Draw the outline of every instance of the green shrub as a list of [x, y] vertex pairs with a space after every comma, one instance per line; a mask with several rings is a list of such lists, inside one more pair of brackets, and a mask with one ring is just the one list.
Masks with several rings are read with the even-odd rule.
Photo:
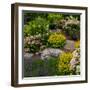
[[24, 65], [24, 77], [33, 77], [42, 76], [44, 72], [44, 61], [40, 59], [38, 60], [34, 60], [30, 62], [25, 62]]
[[31, 71], [32, 73], [33, 78], [35, 76], [42, 76], [44, 72], [44, 66], [43, 68], [44, 64], [44, 61], [42, 60], [36, 60], [32, 62], [32, 68], [31, 66], [32, 69]]
[[63, 15], [61, 14], [55, 13], [52, 13], [48, 14], [48, 18], [47, 16], [49, 23], [49, 27], [50, 29], [54, 29], [58, 28], [58, 23], [62, 18], [63, 20]]
[[30, 70], [31, 72], [31, 67], [30, 63], [28, 63], [24, 62], [24, 77], [28, 77], [32, 76]]
[[52, 33], [49, 37], [48, 42], [50, 46], [50, 47], [57, 48], [61, 48], [65, 45], [66, 41], [66, 40], [65, 36], [59, 33]]
[[43, 34], [48, 32], [49, 25], [47, 20], [46, 20], [42, 18], [39, 17], [37, 18], [36, 19], [29, 22], [27, 22], [29, 23], [24, 26], [24, 36], [36, 35], [40, 34], [43, 35]]
[[63, 53], [59, 56], [58, 61], [58, 67], [59, 73], [57, 74], [64, 75], [70, 75], [71, 71], [70, 70], [70, 61], [72, 58], [72, 53]]
[[48, 13], [45, 13], [41, 12], [43, 13], [33, 12], [29, 12], [31, 13], [25, 12], [24, 15], [24, 24], [28, 23], [28, 22], [36, 19], [37, 17], [38, 19], [38, 16], [42, 18], [47, 18]]
[[24, 76], [27, 77], [34, 76], [32, 77], [43, 76], [50, 76], [57, 75], [57, 70], [58, 70], [57, 66], [58, 62], [58, 58], [54, 57], [49, 57], [48, 60], [43, 60], [39, 59], [37, 60], [33, 60], [33, 61], [29, 63], [30, 62], [26, 63], [28, 62], [24, 63]]
[[39, 45], [35, 44], [30, 44], [30, 47], [29, 48], [31, 53], [35, 53], [39, 51], [40, 49]]
[[63, 15], [62, 14], [54, 13], [50, 13], [49, 15], [48, 13], [48, 18], [49, 22], [57, 22], [62, 19], [63, 19]]
[[50, 36], [50, 32], [46, 32], [48, 33], [43, 34], [41, 38], [41, 40], [42, 44], [46, 46], [47, 48], [48, 42], [47, 44], [48, 40], [49, 36]]
[[57, 75], [57, 68], [58, 70], [57, 66], [58, 62], [58, 58], [54, 57], [49, 57], [47, 61], [46, 62], [46, 68], [48, 72], [48, 76]]

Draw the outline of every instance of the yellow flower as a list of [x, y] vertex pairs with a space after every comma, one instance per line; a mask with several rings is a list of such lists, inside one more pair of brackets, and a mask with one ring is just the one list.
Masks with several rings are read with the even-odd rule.
[[49, 43], [54, 47], [63, 47], [64, 46], [66, 41], [66, 37], [60, 33], [55, 33], [51, 34], [48, 40]]
[[75, 42], [75, 48], [80, 48], [80, 40], [79, 40]]

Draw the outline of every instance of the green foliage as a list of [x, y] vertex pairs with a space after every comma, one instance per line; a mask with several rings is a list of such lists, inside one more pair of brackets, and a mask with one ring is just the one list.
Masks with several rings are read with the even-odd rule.
[[43, 69], [44, 63], [44, 61], [39, 59], [40, 60], [33, 60], [33, 61], [29, 63], [29, 62], [24, 64], [24, 76], [27, 77], [34, 76], [32, 77], [38, 76], [42, 76], [43, 74], [41, 73], [45, 70]]
[[45, 34], [44, 34], [41, 39], [41, 40], [43, 44], [44, 45], [46, 46], [44, 47], [48, 47], [48, 42], [49, 36], [52, 34], [49, 32]]
[[29, 71], [31, 71], [31, 67], [30, 63], [28, 63], [24, 62], [24, 77], [30, 77], [31, 76], [31, 72]]
[[31, 53], [35, 53], [39, 51], [40, 49], [39, 45], [35, 44], [30, 44], [30, 47], [29, 48]]
[[50, 47], [57, 48], [61, 48], [65, 45], [66, 41], [66, 40], [65, 36], [59, 33], [52, 33], [49, 38], [48, 41], [48, 42], [50, 46]]
[[58, 23], [62, 18], [63, 20], [63, 15], [62, 14], [54, 13], [49, 13], [47, 18], [48, 18], [49, 23], [49, 27], [50, 29], [54, 29], [58, 28]]
[[32, 66], [32, 70], [31, 70], [33, 78], [35, 76], [42, 76], [43, 71], [44, 69], [43, 70], [44, 62], [43, 60], [35, 60], [37, 61], [33, 61]]
[[37, 60], [32, 63], [32, 76], [41, 76], [46, 75], [50, 76], [58, 74], [57, 73], [57, 58], [55, 57], [49, 57], [48, 60], [45, 61], [41, 60]]
[[28, 13], [30, 12], [26, 12], [25, 14], [24, 12], [24, 18], [25, 16], [24, 20], [24, 24], [26, 24], [31, 21], [34, 20], [39, 17], [43, 18], [47, 18], [48, 14], [49, 13], [44, 13], [32, 12]]
[[63, 15], [62, 14], [54, 13], [49, 13], [48, 16], [48, 20], [51, 22], [57, 22], [62, 19], [63, 19]]
[[58, 58], [54, 57], [49, 57], [46, 63], [48, 74], [49, 76], [53, 75], [57, 75], [57, 70]]
[[24, 26], [24, 36], [36, 35], [41, 34], [41, 35], [48, 32], [49, 26], [48, 21], [43, 18], [39, 17], [37, 18], [36, 19], [29, 22], [29, 23]]
[[75, 15], [65, 14], [63, 15], [64, 19], [68, 20], [69, 19], [73, 19], [80, 20], [80, 15]]
[[72, 58], [72, 53], [63, 53], [59, 56], [58, 63], [58, 67], [59, 73], [57, 74], [64, 75], [70, 75], [71, 71], [70, 70], [70, 61]]
[[38, 60], [33, 60], [32, 63], [25, 63], [24, 67], [24, 71], [25, 75], [23, 76], [27, 77], [32, 76], [34, 77], [46, 75], [48, 76], [57, 75], [57, 67], [58, 61], [56, 60], [59, 60], [55, 57], [49, 57], [47, 61], [46, 59], [45, 61], [40, 59]]

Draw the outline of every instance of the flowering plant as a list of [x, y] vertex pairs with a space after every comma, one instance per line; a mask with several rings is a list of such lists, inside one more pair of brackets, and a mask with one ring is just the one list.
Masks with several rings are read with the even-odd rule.
[[70, 62], [73, 56], [72, 53], [68, 52], [69, 53], [61, 53], [63, 54], [59, 55], [58, 62], [58, 67], [60, 68], [58, 68], [61, 75], [70, 75], [71, 72], [70, 67]]
[[52, 33], [49, 38], [48, 41], [51, 47], [57, 48], [61, 48], [65, 45], [66, 41], [66, 40], [65, 36], [60, 33]]

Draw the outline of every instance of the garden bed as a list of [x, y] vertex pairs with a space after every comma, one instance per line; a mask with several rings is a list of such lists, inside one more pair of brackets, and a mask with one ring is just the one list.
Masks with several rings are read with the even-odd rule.
[[36, 14], [36, 17], [34, 12], [31, 14], [25, 15], [25, 17], [29, 15], [33, 19], [29, 18], [31, 19], [25, 21], [24, 30], [24, 76], [27, 77], [35, 77], [44, 76], [69, 75], [76, 75], [80, 74], [80, 19], [78, 15], [68, 15], [52, 13], [42, 14]]

